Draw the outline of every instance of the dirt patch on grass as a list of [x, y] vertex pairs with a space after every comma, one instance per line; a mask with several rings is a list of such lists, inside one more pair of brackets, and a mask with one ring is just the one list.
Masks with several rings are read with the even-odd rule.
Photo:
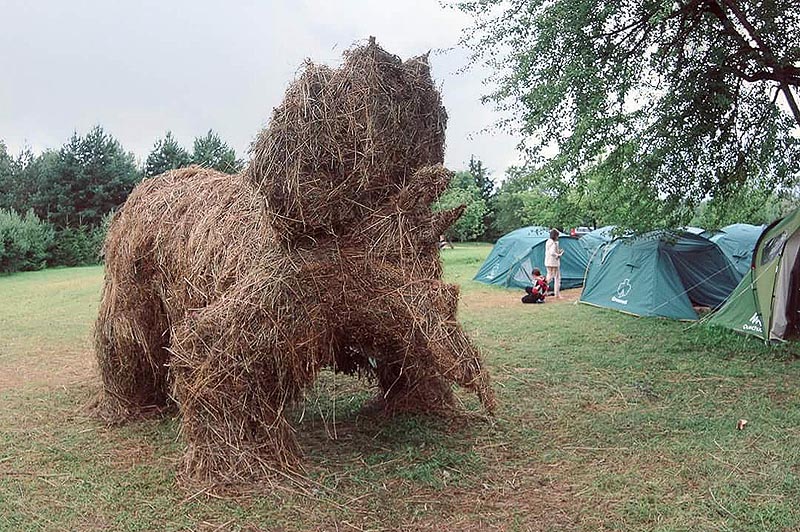
[[[523, 290], [514, 291], [512, 290], [503, 290], [505, 291], [484, 289], [464, 294], [461, 298], [461, 302], [462, 308], [472, 310], [508, 308], [532, 309], [535, 310], [541, 306], [532, 304], [528, 305], [521, 303], [521, 299], [525, 294]], [[576, 289], [562, 290], [560, 299], [553, 296], [548, 296], [544, 305], [554, 305], [573, 304], [579, 300], [582, 288], [574, 288]]]
[[8, 390], [24, 388], [35, 389], [49, 388], [95, 381], [94, 360], [93, 354], [89, 351], [55, 351], [50, 349], [33, 347], [27, 355], [21, 356], [0, 355], [0, 392]]
[[[130, 438], [124, 438], [117, 436], [116, 438], [112, 437], [108, 437], [109, 441], [114, 441], [115, 446], [108, 449], [108, 453], [106, 458], [114, 469], [123, 471], [128, 470], [138, 465], [142, 465], [146, 464], [150, 466], [156, 464], [159, 460], [156, 456], [156, 450], [154, 446], [140, 441], [134, 441]], [[173, 466], [167, 460], [163, 460], [159, 465], [165, 468]], [[178, 461], [176, 456], [174, 461]]]
[[579, 509], [574, 506], [576, 501], [572, 486], [550, 479], [548, 475], [533, 470], [521, 471], [517, 470], [505, 477], [501, 477], [484, 484], [482, 490], [453, 490], [441, 499], [449, 501], [448, 508], [449, 517], [444, 523], [436, 522], [420, 529], [441, 530], [506, 530], [510, 529], [531, 530], [547, 530], [571, 528], [576, 525], [575, 517]]

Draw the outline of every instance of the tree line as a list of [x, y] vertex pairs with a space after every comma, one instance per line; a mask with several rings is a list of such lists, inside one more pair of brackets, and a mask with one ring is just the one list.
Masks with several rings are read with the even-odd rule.
[[[98, 125], [84, 135], [75, 134], [58, 149], [35, 154], [28, 148], [15, 156], [9, 153], [5, 143], [0, 139], [0, 273], [35, 270], [55, 266], [78, 266], [98, 263], [107, 227], [114, 212], [123, 204], [134, 187], [143, 179], [174, 169], [196, 164], [228, 173], [240, 172], [245, 162], [213, 131], [195, 139], [191, 151], [181, 146], [169, 131], [157, 140], [144, 161], [139, 165], [134, 154], [124, 149], [120, 142]], [[445, 209], [467, 204], [467, 209], [448, 234], [449, 238], [461, 241], [494, 238], [492, 213], [494, 184], [482, 162], [473, 157], [467, 169], [456, 173], [450, 186], [439, 201], [438, 208]]]
[[642, 231], [653, 229], [689, 226], [717, 229], [733, 223], [766, 224], [800, 206], [800, 199], [795, 189], [775, 189], [744, 183], [736, 190], [724, 195], [706, 197], [697, 202], [676, 202], [671, 198], [660, 196], [632, 179], [618, 173], [601, 173], [609, 169], [597, 169], [596, 174], [579, 187], [549, 174], [547, 168], [513, 167], [506, 170], [501, 182], [497, 184], [481, 161], [473, 157], [467, 170], [456, 173], [438, 205], [444, 209], [466, 204], [467, 208], [462, 216], [448, 231], [448, 238], [459, 241], [477, 240], [491, 242], [510, 231], [532, 225], [567, 230], [579, 226], [598, 227], [610, 225]]
[[5, 143], [0, 139], [0, 273], [40, 269], [49, 266], [74, 266], [98, 263], [107, 223], [114, 211], [123, 204], [129, 193], [144, 178], [160, 174], [168, 170], [195, 164], [230, 173], [238, 172], [245, 165], [232, 149], [213, 131], [195, 139], [191, 152], [182, 147], [169, 131], [157, 141], [142, 165], [138, 165], [133, 153], [125, 150], [117, 139], [97, 125], [85, 135], [74, 134], [61, 148], [36, 154], [27, 148], [15, 156], [9, 154]]
[[[245, 162], [213, 131], [195, 139], [191, 152], [181, 146], [170, 132], [158, 139], [142, 165], [111, 135], [98, 126], [82, 136], [75, 134], [58, 150], [48, 150], [36, 156], [27, 148], [14, 158], [0, 140], [0, 273], [40, 269], [49, 266], [74, 266], [98, 263], [109, 218], [142, 179], [173, 169], [197, 164], [229, 173], [240, 172]], [[598, 165], [580, 186], [552, 175], [552, 168], [529, 166], [508, 168], [499, 185], [480, 159], [473, 155], [465, 170], [457, 172], [435, 208], [447, 209], [466, 204], [464, 215], [448, 230], [447, 238], [458, 241], [492, 241], [519, 227], [537, 225], [567, 230], [571, 227], [613, 225], [651, 228], [676, 226], [676, 211], [681, 225], [692, 225], [711, 229], [737, 222], [765, 224], [798, 205], [797, 195], [792, 190], [760, 188], [746, 182], [731, 194], [706, 198], [697, 203], [675, 206], [673, 199], [657, 194], [614, 166]]]

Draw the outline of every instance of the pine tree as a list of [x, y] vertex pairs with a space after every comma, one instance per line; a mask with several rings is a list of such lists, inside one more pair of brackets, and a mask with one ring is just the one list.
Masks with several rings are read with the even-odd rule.
[[243, 161], [237, 159], [235, 151], [222, 141], [218, 135], [211, 130], [204, 136], [196, 138], [191, 159], [194, 164], [198, 164], [204, 167], [213, 169], [227, 173], [235, 173], [240, 171], [244, 165]]
[[163, 139], [157, 140], [153, 149], [148, 156], [145, 163], [144, 173], [145, 177], [151, 177], [165, 172], [169, 170], [185, 167], [191, 164], [191, 158], [188, 152], [182, 147], [178, 143], [173, 137], [171, 132], [167, 131]]

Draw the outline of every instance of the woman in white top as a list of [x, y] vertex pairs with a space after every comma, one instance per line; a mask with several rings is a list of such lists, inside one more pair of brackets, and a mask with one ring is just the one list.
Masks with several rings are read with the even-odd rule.
[[547, 279], [548, 283], [553, 282], [554, 290], [554, 294], [556, 298], [561, 298], [560, 293], [561, 276], [560, 271], [560, 258], [564, 251], [559, 245], [558, 241], [559, 237], [559, 232], [555, 229], [550, 230], [550, 238], [546, 241], [545, 256], [545, 265], [547, 272]]

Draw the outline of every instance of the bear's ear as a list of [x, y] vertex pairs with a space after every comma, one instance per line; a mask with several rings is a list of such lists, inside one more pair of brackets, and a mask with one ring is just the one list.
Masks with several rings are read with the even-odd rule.
[[407, 60], [403, 63], [404, 70], [413, 73], [413, 77], [430, 77], [430, 69], [429, 60], [430, 50], [427, 53]]
[[410, 58], [403, 62], [405, 66], [417, 65], [424, 66], [429, 68], [429, 57], [431, 52], [430, 50], [424, 54]]

